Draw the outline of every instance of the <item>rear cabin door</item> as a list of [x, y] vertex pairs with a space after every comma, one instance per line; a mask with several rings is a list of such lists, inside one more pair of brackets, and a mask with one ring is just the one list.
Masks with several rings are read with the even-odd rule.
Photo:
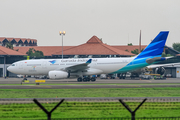
[[180, 78], [180, 67], [175, 68], [177, 69], [176, 72], [176, 77], [179, 78]]

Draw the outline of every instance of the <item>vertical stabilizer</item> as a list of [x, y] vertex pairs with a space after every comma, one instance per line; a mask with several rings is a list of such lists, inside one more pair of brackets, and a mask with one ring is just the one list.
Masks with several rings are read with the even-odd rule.
[[135, 59], [147, 57], [161, 57], [161, 55], [163, 51], [167, 38], [169, 31], [161, 31], [154, 39], [142, 52], [138, 55]]

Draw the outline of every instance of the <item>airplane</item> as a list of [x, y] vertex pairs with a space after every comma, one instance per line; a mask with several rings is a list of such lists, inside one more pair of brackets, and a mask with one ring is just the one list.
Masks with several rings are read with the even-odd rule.
[[123, 73], [132, 71], [163, 61], [167, 59], [165, 57], [161, 57], [167, 37], [168, 37], [169, 31], [161, 31], [153, 40], [141, 53], [136, 56], [132, 57], [116, 58], [85, 58], [63, 59], [40, 59], [22, 60], [14, 63], [6, 69], [9, 71], [16, 74], [27, 75], [48, 75], [50, 79], [61, 79], [73, 77], [77, 77], [77, 81], [79, 82], [86, 81], [96, 81], [96, 77], [92, 77], [93, 75], [104, 74], [108, 74]]

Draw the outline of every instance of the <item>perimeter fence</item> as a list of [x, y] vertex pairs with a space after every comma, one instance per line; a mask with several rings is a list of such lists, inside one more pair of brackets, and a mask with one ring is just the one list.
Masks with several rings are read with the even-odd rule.
[[35, 99], [31, 98], [4, 99], [0, 99], [0, 119], [7, 120], [40, 120], [38, 119], [45, 120], [131, 120], [169, 120], [180, 120], [180, 98], [178, 97], [170, 98], [166, 97], [162, 98], [155, 97], [147, 98], [140, 98], [39, 98]]

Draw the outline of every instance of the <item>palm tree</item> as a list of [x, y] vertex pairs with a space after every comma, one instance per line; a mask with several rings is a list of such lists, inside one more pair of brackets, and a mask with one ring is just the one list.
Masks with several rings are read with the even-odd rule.
[[13, 46], [10, 40], [5, 44], [6, 48], [12, 49], [13, 51]]

